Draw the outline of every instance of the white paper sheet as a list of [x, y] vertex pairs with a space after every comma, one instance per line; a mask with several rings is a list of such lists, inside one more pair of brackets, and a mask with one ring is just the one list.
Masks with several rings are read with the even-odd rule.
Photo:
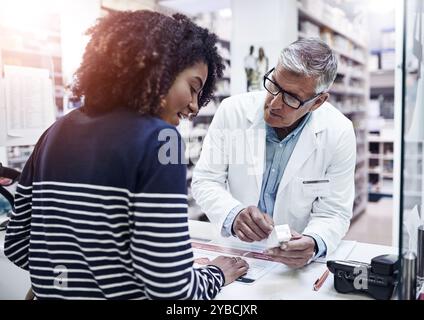
[[192, 240], [193, 249], [195, 261], [195, 267], [200, 267], [207, 264], [210, 261], [221, 255], [235, 257], [235, 256], [242, 257], [249, 265], [249, 269], [246, 275], [243, 276], [235, 281], [246, 284], [251, 284], [266, 274], [275, 267], [280, 264], [275, 262], [267, 260], [266, 256], [260, 253], [252, 252], [238, 248], [226, 246], [222, 246], [212, 241], [206, 242], [193, 239]]
[[214, 243], [220, 244], [226, 246], [237, 248], [249, 251], [262, 252], [268, 249], [277, 247], [279, 245], [277, 236], [273, 230], [270, 236], [266, 239], [261, 241], [257, 241], [250, 243], [244, 242], [234, 237], [225, 238], [220, 236], [216, 237]]
[[[254, 253], [259, 259], [266, 259], [266, 255], [262, 254], [266, 250], [278, 246], [278, 240], [274, 237], [270, 237], [267, 239], [262, 241], [250, 243], [244, 242], [234, 237], [226, 238], [218, 236], [212, 243], [231, 248], [240, 249], [245, 251]], [[327, 257], [315, 259], [314, 262], [325, 263], [329, 260], [344, 260], [348, 258], [348, 257], [355, 247], [357, 242], [353, 241], [343, 240], [335, 251]]]
[[321, 263], [325, 263], [329, 260], [344, 260], [348, 259], [348, 258], [355, 247], [357, 242], [355, 241], [351, 241], [343, 240], [334, 252], [326, 257], [322, 257], [315, 260], [314, 262]]
[[24, 137], [30, 135], [39, 135], [40, 131], [44, 131], [55, 119], [55, 112], [53, 96], [53, 87], [51, 79], [49, 77], [49, 71], [45, 69], [34, 68], [14, 66], [4, 66], [5, 76], [4, 82], [5, 88], [6, 121], [7, 127], [7, 135], [11, 137]]

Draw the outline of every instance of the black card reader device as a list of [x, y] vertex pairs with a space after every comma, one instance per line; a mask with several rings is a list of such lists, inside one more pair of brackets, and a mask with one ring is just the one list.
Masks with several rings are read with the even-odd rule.
[[334, 286], [337, 292], [342, 293], [353, 293], [357, 292], [364, 293], [378, 300], [387, 300], [391, 298], [396, 284], [399, 267], [398, 255], [382, 255], [372, 259], [370, 264], [366, 263], [348, 260], [347, 261], [339, 260], [331, 260], [327, 261], [327, 266], [334, 275]]

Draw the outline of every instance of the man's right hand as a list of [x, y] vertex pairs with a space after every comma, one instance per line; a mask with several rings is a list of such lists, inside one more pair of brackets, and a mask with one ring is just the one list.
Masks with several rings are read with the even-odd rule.
[[274, 226], [274, 222], [270, 216], [261, 212], [257, 207], [253, 206], [249, 206], [241, 211], [236, 217], [233, 223], [233, 231], [238, 238], [243, 241], [247, 242], [260, 241], [268, 238], [272, 231]]

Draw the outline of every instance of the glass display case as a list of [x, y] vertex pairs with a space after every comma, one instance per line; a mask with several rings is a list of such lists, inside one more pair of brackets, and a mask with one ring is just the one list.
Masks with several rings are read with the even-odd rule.
[[424, 247], [420, 247], [419, 234], [418, 230], [424, 223], [423, 203], [424, 199], [424, 127], [423, 123], [424, 117], [424, 65], [423, 58], [424, 54], [423, 45], [424, 33], [423, 16], [424, 0], [404, 0], [403, 5], [403, 36], [401, 44], [402, 53], [399, 68], [401, 70], [398, 84], [399, 86], [398, 109], [400, 125], [399, 135], [400, 161], [398, 190], [399, 194], [399, 209], [400, 215], [399, 232], [399, 254], [403, 257], [401, 266], [399, 296], [402, 299], [408, 298], [409, 291], [412, 287], [407, 284], [409, 274], [416, 273], [417, 283], [413, 285], [419, 290], [420, 270], [423, 266], [419, 258], [423, 256]]

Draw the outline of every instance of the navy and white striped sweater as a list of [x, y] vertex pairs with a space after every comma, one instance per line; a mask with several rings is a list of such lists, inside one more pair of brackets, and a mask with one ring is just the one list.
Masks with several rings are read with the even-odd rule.
[[[140, 116], [129, 110], [120, 109], [109, 113], [90, 117], [81, 110], [75, 110], [52, 125], [39, 140], [22, 173], [15, 197], [15, 208], [5, 237], [5, 254], [15, 264], [29, 271], [34, 293], [38, 299], [64, 298], [75, 299], [158, 299], [213, 299], [220, 290], [224, 282], [223, 273], [215, 266], [199, 269], [193, 269], [193, 256], [188, 229], [187, 212], [186, 167], [181, 162], [177, 164], [161, 164], [158, 159], [158, 151], [165, 144], [158, 139], [161, 130], [177, 130], [158, 118]], [[170, 143], [182, 143], [178, 132]]]

